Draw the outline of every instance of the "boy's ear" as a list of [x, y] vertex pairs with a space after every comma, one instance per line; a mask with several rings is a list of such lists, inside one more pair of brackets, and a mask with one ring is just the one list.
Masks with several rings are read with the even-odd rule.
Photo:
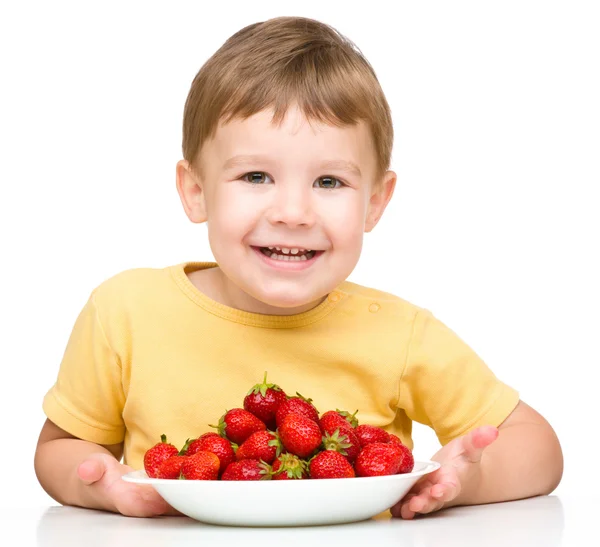
[[369, 206], [365, 223], [365, 232], [371, 232], [379, 221], [394, 192], [397, 176], [395, 172], [391, 171], [387, 171], [380, 181], [379, 180], [370, 198]]
[[201, 181], [198, 175], [191, 167], [187, 160], [181, 160], [177, 163], [176, 170], [176, 180], [177, 190], [186, 214], [191, 221], [195, 223], [202, 223], [207, 220], [205, 196]]

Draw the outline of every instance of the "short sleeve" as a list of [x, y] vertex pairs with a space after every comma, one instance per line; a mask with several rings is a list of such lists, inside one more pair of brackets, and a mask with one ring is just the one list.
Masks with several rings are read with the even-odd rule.
[[398, 407], [403, 409], [410, 419], [433, 428], [442, 445], [481, 425], [499, 426], [519, 403], [519, 393], [498, 379], [490, 369], [475, 352], [450, 329], [426, 310], [420, 310], [416, 315], [405, 367], [401, 376]]
[[124, 440], [124, 425], [122, 417], [124, 398], [121, 376], [121, 368], [117, 359], [109, 344], [99, 319], [93, 293], [76, 320], [60, 366], [56, 382], [43, 399], [43, 409], [47, 417], [63, 429], [76, 437], [100, 444], [118, 444]]

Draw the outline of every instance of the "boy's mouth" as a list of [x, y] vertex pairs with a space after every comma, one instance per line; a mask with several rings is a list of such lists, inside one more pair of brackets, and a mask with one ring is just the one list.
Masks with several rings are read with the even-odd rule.
[[272, 246], [267, 247], [257, 247], [262, 254], [272, 259], [286, 261], [304, 261], [312, 259], [318, 251], [300, 248], [291, 248]]

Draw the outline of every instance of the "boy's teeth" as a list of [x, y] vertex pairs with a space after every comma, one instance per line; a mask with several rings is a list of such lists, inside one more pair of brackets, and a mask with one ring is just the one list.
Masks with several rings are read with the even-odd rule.
[[263, 247], [260, 249], [265, 255], [273, 259], [282, 260], [292, 260], [296, 261], [300, 260], [305, 261], [311, 259], [316, 255], [316, 251], [314, 251], [302, 248], [291, 248], [271, 246]]
[[308, 260], [306, 255], [296, 256], [282, 255], [275, 252], [271, 254], [270, 258], [277, 260], [284, 261], [304, 261]]
[[302, 248], [286, 248], [284, 247], [282, 248], [274, 246], [265, 247], [266, 249], [280, 251], [285, 254], [289, 254], [296, 255], [299, 253], [303, 253], [310, 252], [310, 250]]

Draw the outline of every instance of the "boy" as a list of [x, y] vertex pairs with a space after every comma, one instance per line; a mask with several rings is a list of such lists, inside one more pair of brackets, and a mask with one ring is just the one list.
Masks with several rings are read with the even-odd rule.
[[184, 110], [183, 159], [177, 166], [177, 187], [185, 212], [193, 223], [207, 223], [210, 244], [217, 263], [189, 263], [158, 270], [142, 269], [123, 272], [95, 288], [75, 324], [55, 384], [43, 400], [47, 419], [41, 432], [35, 458], [36, 473], [43, 488], [58, 502], [142, 516], [174, 513], [153, 489], [121, 481], [123, 473], [143, 467], [143, 454], [165, 432], [172, 443], [180, 447], [188, 437], [201, 433], [268, 371], [271, 381], [311, 395], [319, 410], [334, 408], [359, 409], [360, 421], [384, 427], [412, 448], [411, 427], [413, 419], [434, 429], [443, 447], [432, 458], [442, 463], [441, 469], [423, 478], [391, 513], [405, 519], [455, 505], [486, 503], [551, 493], [562, 476], [562, 450], [547, 420], [519, 399], [517, 392], [497, 379], [475, 353], [429, 312], [390, 294], [346, 282], [361, 253], [363, 234], [374, 229], [392, 195], [397, 177], [389, 168], [393, 134], [389, 107], [371, 66], [349, 41], [324, 24], [309, 19], [284, 17], [246, 27], [230, 38], [203, 66], [193, 81]]

